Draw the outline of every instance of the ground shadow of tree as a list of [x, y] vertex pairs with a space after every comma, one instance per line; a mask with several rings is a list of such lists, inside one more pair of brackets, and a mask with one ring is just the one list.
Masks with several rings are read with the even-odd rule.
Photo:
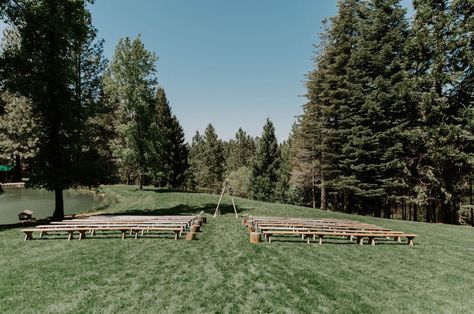
[[[180, 204], [176, 206], [167, 208], [157, 208], [129, 209], [112, 215], [184, 215], [197, 214], [203, 212], [209, 214], [214, 214], [216, 204], [203, 204], [194, 206], [192, 205]], [[234, 212], [232, 205], [220, 204], [220, 210], [222, 215], [229, 214], [233, 214]]]

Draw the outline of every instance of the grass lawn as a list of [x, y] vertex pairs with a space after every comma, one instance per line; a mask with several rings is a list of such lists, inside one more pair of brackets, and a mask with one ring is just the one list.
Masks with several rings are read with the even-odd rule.
[[[323, 246], [313, 243], [309, 245], [296, 237], [287, 239], [275, 237], [272, 243], [250, 244], [246, 230], [233, 215], [229, 200], [225, 199], [224, 216], [209, 219], [197, 241], [173, 240], [171, 235], [167, 238], [120, 239], [118, 234], [113, 238], [89, 238], [83, 241], [67, 241], [63, 239], [24, 241], [20, 229], [10, 228], [0, 229], [0, 313], [115, 313], [119, 312], [170, 313], [196, 312], [201, 313], [418, 313], [468, 313], [474, 310], [474, 228], [406, 222], [348, 215], [293, 206], [236, 199], [241, 214], [304, 217], [328, 217], [352, 219], [368, 222], [397, 230], [418, 234], [413, 248], [393, 242], [383, 242], [375, 246], [365, 245], [361, 247], [343, 240], [326, 241]], [[110, 198], [116, 200], [104, 212], [152, 214], [168, 214], [213, 212], [219, 196], [200, 194], [167, 192], [152, 190], [137, 191], [135, 187], [114, 186], [103, 188]]]

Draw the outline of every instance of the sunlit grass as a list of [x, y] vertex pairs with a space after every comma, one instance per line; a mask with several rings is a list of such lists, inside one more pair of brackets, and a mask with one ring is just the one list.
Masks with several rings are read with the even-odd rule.
[[[19, 229], [0, 230], [0, 312], [37, 313], [113, 313], [121, 312], [172, 313], [186, 312], [217, 313], [286, 313], [293, 312], [316, 313], [382, 313], [413, 312], [436, 313], [468, 313], [474, 308], [474, 228], [406, 222], [347, 215], [279, 204], [273, 204], [236, 199], [241, 214], [347, 218], [374, 223], [389, 228], [418, 234], [414, 248], [392, 242], [382, 242], [374, 247], [367, 245], [361, 247], [346, 241], [334, 240], [321, 246], [313, 243], [309, 245], [297, 237], [276, 239], [273, 243], [249, 244], [247, 231], [233, 215], [229, 200], [226, 201], [221, 218], [209, 218], [197, 242], [175, 241], [170, 237], [120, 240], [118, 233], [115, 237], [68, 241], [61, 239], [23, 242], [23, 236]], [[111, 200], [106, 212], [154, 214], [167, 214], [213, 212], [218, 196], [189, 193], [158, 192], [153, 190], [138, 191], [133, 187], [104, 187]]]

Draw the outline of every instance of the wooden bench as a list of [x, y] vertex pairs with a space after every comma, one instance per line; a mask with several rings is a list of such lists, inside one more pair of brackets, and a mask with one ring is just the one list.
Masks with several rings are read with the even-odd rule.
[[264, 231], [262, 232], [270, 244], [272, 235], [303, 235], [307, 240], [308, 245], [312, 236], [315, 240], [317, 236], [319, 239], [319, 244], [322, 245], [324, 236], [346, 237], [350, 236], [356, 238], [356, 243], [363, 246], [363, 240], [366, 236], [369, 240], [369, 244], [375, 245], [375, 238], [380, 237], [392, 237], [400, 242], [402, 238], [407, 238], [408, 242], [408, 245], [413, 246], [413, 239], [417, 236], [414, 234], [408, 234], [396, 232], [379, 232], [375, 233], [363, 232], [331, 232], [309, 231], [300, 231], [283, 230], [279, 231], [277, 230], [273, 231]]
[[50, 228], [41, 226], [40, 228], [31, 228], [22, 230], [25, 234], [24, 240], [33, 240], [33, 232], [40, 232], [40, 236], [44, 235], [48, 232], [64, 232], [68, 233], [68, 241], [72, 240], [74, 232], [79, 232], [79, 241], [85, 238], [87, 232], [106, 231], [120, 231], [122, 239], [125, 239], [127, 231], [131, 234], [135, 233], [135, 238], [138, 238], [138, 233], [146, 231], [156, 231], [171, 232], [175, 233], [175, 240], [178, 240], [180, 235], [183, 230], [182, 228], [170, 227], [144, 226], [72, 226], [54, 227]]

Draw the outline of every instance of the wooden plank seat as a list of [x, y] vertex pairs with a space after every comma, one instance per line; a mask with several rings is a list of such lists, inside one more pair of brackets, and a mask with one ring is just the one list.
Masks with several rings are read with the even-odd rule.
[[302, 226], [300, 227], [309, 226], [327, 226], [348, 227], [353, 227], [382, 228], [372, 224], [364, 223], [360, 223], [338, 222], [312, 221], [286, 221], [284, 222], [263, 222], [255, 223], [254, 226], [258, 228], [260, 226]]
[[129, 229], [131, 236], [133, 232], [132, 230], [139, 228], [143, 237], [145, 231], [148, 232], [155, 227], [178, 228], [181, 230], [179, 235], [181, 236], [182, 232], [188, 228], [183, 224], [158, 225], [154, 224], [146, 223], [129, 223], [125, 224], [117, 223], [109, 223], [103, 224], [97, 223], [90, 223], [88, 224], [65, 224], [42, 225], [35, 227], [41, 229], [40, 233], [40, 237], [47, 234], [48, 231], [44, 231], [45, 229], [49, 229], [61, 231], [65, 227], [73, 229], [89, 229], [91, 235], [95, 235], [95, 231], [98, 229], [103, 228], [113, 227]]
[[104, 221], [92, 221], [88, 222], [71, 220], [69, 221], [51, 222], [51, 226], [61, 226], [76, 225], [80, 226], [97, 225], [106, 225], [110, 226], [123, 225], [139, 225], [162, 226], [181, 226], [184, 228], [189, 228], [190, 224], [186, 222], [168, 222], [146, 221], [135, 222], [131, 221], [110, 221], [112, 222]]
[[377, 226], [371, 225], [350, 225], [342, 224], [338, 225], [326, 224], [294, 224], [282, 225], [266, 224], [262, 224], [254, 227], [258, 230], [269, 228], [305, 228], [309, 229], [313, 228], [328, 229], [355, 230], [385, 230], [385, 228]]
[[194, 220], [198, 218], [198, 216], [132, 216], [123, 215], [113, 216], [100, 215], [96, 216], [92, 216], [85, 218], [78, 218], [73, 220], [91, 221], [92, 220], [102, 220], [113, 221], [117, 220], [122, 221], [142, 221], [144, 220], [149, 221], [153, 220], [153, 221], [157, 220], [180, 221], [190, 221]]
[[371, 227], [379, 227], [377, 226], [372, 224], [352, 223], [338, 223], [316, 222], [284, 222], [274, 223], [263, 222], [261, 223], [254, 224], [257, 226], [264, 226], [268, 225], [279, 226], [312, 226], [316, 225], [317, 226], [321, 225], [334, 226], [350, 226]]
[[303, 235], [303, 237], [307, 239], [308, 244], [310, 243], [310, 239], [313, 238], [314, 239], [319, 238], [319, 244], [322, 245], [324, 237], [346, 237], [350, 236], [356, 238], [356, 243], [363, 246], [363, 239], [368, 238], [370, 244], [375, 246], [375, 238], [386, 237], [394, 238], [396, 240], [400, 242], [402, 238], [407, 238], [408, 242], [408, 245], [413, 246], [413, 239], [417, 236], [414, 234], [405, 234], [407, 233], [388, 231], [390, 232], [363, 232], [359, 231], [351, 232], [337, 232], [315, 231], [303, 231], [281, 230], [272, 230], [268, 231], [263, 231], [264, 236], [270, 244], [272, 235]]
[[40, 232], [40, 236], [44, 235], [49, 232], [64, 232], [68, 233], [68, 242], [72, 239], [75, 232], [79, 232], [79, 240], [84, 239], [87, 232], [106, 231], [120, 231], [122, 235], [122, 239], [125, 239], [127, 231], [131, 233], [131, 234], [135, 233], [135, 238], [138, 238], [138, 232], [150, 231], [171, 232], [175, 234], [175, 240], [179, 240], [178, 239], [183, 229], [182, 227], [171, 227], [149, 226], [126, 226], [120, 225], [118, 226], [69, 226], [55, 227], [49, 228], [41, 226], [40, 228], [30, 228], [21, 230], [25, 233], [25, 240], [33, 240], [33, 232]]
[[93, 223], [110, 224], [119, 224], [140, 223], [146, 223], [158, 225], [165, 225], [184, 224], [188, 227], [190, 227], [194, 221], [193, 219], [160, 219], [113, 219], [103, 218], [101, 219], [98, 218], [94, 219], [79, 219], [65, 220], [57, 222], [52, 222], [52, 224], [61, 224], [65, 225], [70, 224], [89, 224]]
[[394, 231], [390, 229], [380, 228], [366, 228], [366, 229], [347, 227], [324, 227], [326, 226], [319, 227], [315, 226], [307, 227], [274, 227], [268, 226], [270, 227], [262, 227], [257, 230], [262, 231], [273, 231], [271, 230], [279, 231], [283, 230], [298, 231], [310, 231], [333, 232], [347, 233], [360, 232], [377, 233], [386, 232], [390, 232], [401, 233], [403, 232]]

